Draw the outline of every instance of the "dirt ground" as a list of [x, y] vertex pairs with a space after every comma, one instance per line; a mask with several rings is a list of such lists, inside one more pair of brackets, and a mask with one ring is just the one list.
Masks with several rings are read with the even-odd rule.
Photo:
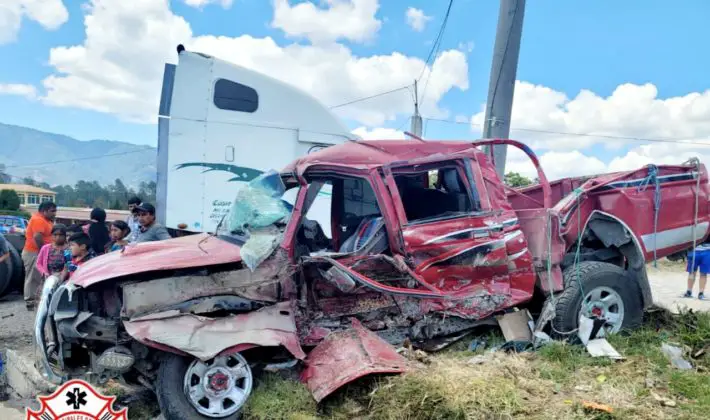
[[13, 349], [23, 353], [28, 354], [32, 352], [34, 312], [30, 312], [26, 309], [22, 295], [16, 292], [0, 299], [0, 345], [3, 351], [7, 348]]

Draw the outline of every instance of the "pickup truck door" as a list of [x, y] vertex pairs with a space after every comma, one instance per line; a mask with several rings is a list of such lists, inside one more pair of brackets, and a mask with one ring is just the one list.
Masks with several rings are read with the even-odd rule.
[[514, 239], [511, 235], [521, 236], [520, 231], [508, 233], [500, 211], [482, 207], [482, 200], [488, 208], [491, 201], [481, 195], [486, 193], [480, 173], [474, 174], [471, 160], [463, 158], [451, 160], [411, 165], [392, 166], [385, 168], [385, 178], [401, 228], [405, 256], [415, 272], [435, 289], [452, 298], [454, 308], [442, 302], [433, 304], [448, 306], [447, 310], [463, 316], [483, 317], [511, 302], [508, 249], [506, 242]]

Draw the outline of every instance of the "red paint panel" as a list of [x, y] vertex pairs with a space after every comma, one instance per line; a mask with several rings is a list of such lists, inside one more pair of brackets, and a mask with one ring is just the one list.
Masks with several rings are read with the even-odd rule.
[[105, 280], [133, 274], [164, 270], [181, 269], [192, 267], [200, 267], [237, 262], [241, 261], [240, 252], [240, 247], [206, 234], [198, 234], [163, 241], [140, 243], [128, 246], [121, 252], [114, 252], [106, 254], [89, 261], [78, 269], [70, 281], [80, 287], [87, 287]]
[[327, 336], [325, 340], [311, 351], [306, 360], [306, 369], [302, 372], [301, 379], [311, 392], [315, 400], [319, 402], [339, 388], [357, 379], [371, 374], [384, 373], [404, 373], [408, 368], [406, 359], [396, 352], [395, 348], [367, 329], [357, 319], [352, 319], [352, 327], [347, 330], [333, 333]]

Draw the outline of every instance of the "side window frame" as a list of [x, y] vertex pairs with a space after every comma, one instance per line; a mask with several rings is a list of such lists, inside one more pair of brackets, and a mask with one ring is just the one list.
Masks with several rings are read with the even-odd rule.
[[[478, 216], [490, 213], [483, 206], [481, 199], [482, 192], [480, 188], [479, 182], [471, 169], [472, 162], [470, 158], [457, 158], [445, 160], [411, 165], [404, 164], [389, 168], [390, 175], [392, 178], [392, 185], [397, 188], [397, 200], [392, 197], [397, 208], [397, 213], [401, 213], [400, 220], [403, 228], [411, 226], [419, 226], [446, 221]], [[395, 180], [395, 176], [404, 168], [412, 168], [413, 173], [427, 172], [433, 170], [439, 171], [448, 167], [455, 167], [460, 178], [463, 183], [466, 193], [471, 205], [472, 210], [468, 212], [456, 215], [410, 220], [407, 216], [405, 207], [398, 187]]]

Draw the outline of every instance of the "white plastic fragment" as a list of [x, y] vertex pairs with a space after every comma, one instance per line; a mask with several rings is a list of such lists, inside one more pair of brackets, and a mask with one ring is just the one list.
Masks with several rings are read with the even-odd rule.
[[671, 364], [675, 367], [682, 370], [688, 370], [693, 368], [691, 364], [683, 358], [683, 349], [680, 347], [671, 345], [667, 343], [662, 343], [662, 349], [663, 353], [671, 360]]

